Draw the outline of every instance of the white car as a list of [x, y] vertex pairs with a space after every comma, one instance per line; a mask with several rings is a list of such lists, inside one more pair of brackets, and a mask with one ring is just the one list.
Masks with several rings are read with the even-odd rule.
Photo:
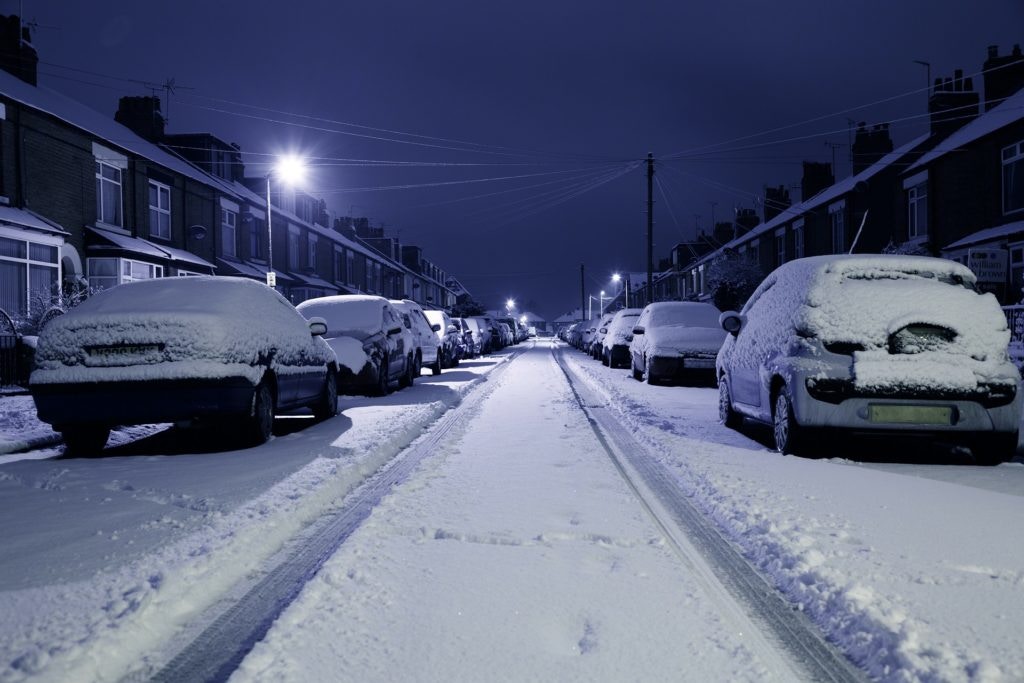
[[716, 356], [726, 336], [719, 323], [720, 311], [711, 304], [698, 302], [660, 302], [649, 304], [643, 309], [632, 330], [633, 339], [630, 344], [631, 371], [636, 380], [645, 378], [650, 385], [668, 379], [714, 379], [715, 362]]
[[629, 365], [629, 345], [632, 338], [632, 330], [636, 321], [643, 310], [635, 307], [617, 311], [608, 327], [602, 342], [601, 353], [601, 358], [606, 366], [613, 368]]
[[441, 328], [434, 329], [434, 325], [429, 322], [418, 303], [407, 300], [391, 300], [391, 304], [408, 316], [411, 324], [411, 328], [418, 350], [416, 358], [418, 368], [429, 367], [434, 375], [440, 374], [442, 370], [441, 365], [440, 342], [435, 333]]
[[1010, 336], [1005, 316], [994, 296], [977, 292], [974, 272], [955, 262], [931, 257], [890, 255], [836, 255], [798, 259], [780, 266], [764, 280], [739, 313], [723, 312], [720, 322], [729, 335], [717, 358], [720, 418], [728, 426], [739, 426], [745, 417], [773, 426], [776, 449], [784, 453], [800, 453], [822, 432], [843, 430], [851, 435], [927, 438], [969, 446], [980, 464], [997, 464], [1016, 453], [1022, 405], [1019, 389], [1020, 375], [1006, 353]]

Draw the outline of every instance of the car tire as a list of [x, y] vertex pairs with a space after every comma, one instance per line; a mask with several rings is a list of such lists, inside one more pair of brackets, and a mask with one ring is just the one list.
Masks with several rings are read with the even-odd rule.
[[658, 383], [658, 379], [654, 375], [652, 371], [652, 363], [649, 359], [645, 363], [645, 369], [644, 373], [645, 379], [647, 384], [651, 385], [655, 385]]
[[400, 389], [413, 386], [416, 369], [416, 363], [413, 355], [406, 358], [406, 366], [405, 371], [399, 382]]
[[434, 363], [430, 367], [432, 375], [436, 376], [441, 374], [443, 366], [442, 360], [444, 355], [443, 350], [439, 349]]
[[324, 387], [321, 396], [312, 408], [314, 416], [318, 421], [326, 420], [338, 414], [338, 399], [337, 380], [335, 371], [330, 367], [325, 378]]
[[69, 427], [60, 431], [65, 445], [65, 454], [75, 456], [98, 455], [105, 446], [111, 430], [107, 427], [85, 426]]
[[638, 369], [635, 364], [635, 360], [631, 357], [631, 360], [630, 358], [632, 376], [634, 380], [641, 381], [643, 380], [643, 371]]
[[986, 466], [994, 466], [1010, 460], [1017, 454], [1018, 432], [1010, 433], [994, 433], [984, 435], [975, 440], [971, 447], [972, 454], [977, 465]]
[[272, 434], [274, 411], [274, 396], [270, 384], [264, 381], [257, 386], [254, 392], [251, 414], [243, 420], [241, 434], [243, 442], [249, 446], [257, 446], [266, 442]]
[[806, 451], [807, 440], [804, 429], [797, 422], [793, 414], [792, 401], [787, 387], [783, 384], [776, 393], [773, 401], [772, 424], [776, 451], [782, 454], [803, 455]]
[[719, 419], [722, 424], [731, 429], [738, 429], [742, 423], [742, 416], [735, 411], [732, 406], [731, 393], [727, 382], [724, 376], [719, 381], [718, 385], [719, 389]]

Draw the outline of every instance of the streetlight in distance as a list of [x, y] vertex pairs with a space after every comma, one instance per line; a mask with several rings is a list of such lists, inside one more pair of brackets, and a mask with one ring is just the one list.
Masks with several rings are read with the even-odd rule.
[[515, 308], [516, 304], [514, 298], [508, 298], [505, 303], [507, 313], [510, 314]]
[[276, 274], [273, 267], [272, 252], [272, 213], [271, 190], [271, 178], [276, 173], [279, 180], [288, 185], [292, 186], [300, 184], [305, 179], [306, 166], [302, 158], [292, 155], [288, 155], [281, 158], [275, 166], [266, 175], [267, 193], [266, 197], [267, 205], [268, 255], [267, 280], [267, 285], [272, 288], [276, 287]]
[[606, 298], [606, 294], [604, 290], [601, 290], [599, 300], [599, 315], [604, 315], [604, 308], [603, 299]]
[[622, 282], [625, 286], [625, 308], [630, 308], [629, 297], [629, 283], [628, 276], [624, 278], [620, 273], [617, 272], [612, 275], [612, 281], [618, 283]]

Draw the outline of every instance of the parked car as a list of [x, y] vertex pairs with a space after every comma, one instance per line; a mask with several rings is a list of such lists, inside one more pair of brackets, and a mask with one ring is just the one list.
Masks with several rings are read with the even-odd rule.
[[493, 350], [492, 335], [492, 329], [488, 318], [480, 317], [469, 317], [465, 319], [468, 323], [473, 334], [474, 344], [477, 348], [477, 353], [481, 355], [489, 353]]
[[607, 312], [602, 318], [597, 329], [594, 333], [587, 351], [590, 356], [596, 360], [600, 360], [602, 357], [603, 340], [608, 330], [608, 327], [616, 314]]
[[406, 299], [404, 300], [392, 300], [391, 303], [399, 310], [408, 315], [416, 345], [418, 350], [415, 358], [417, 367], [416, 376], [420, 375], [420, 368], [425, 367], [430, 368], [433, 375], [437, 375], [441, 373], [440, 343], [435, 333], [437, 331], [428, 320], [419, 304], [414, 301]]
[[500, 335], [502, 347], [506, 347], [515, 343], [515, 339], [514, 334], [510, 326], [505, 322], [495, 322]]
[[600, 317], [595, 317], [584, 321], [579, 329], [579, 337], [576, 345], [578, 349], [586, 352], [590, 345], [594, 335], [597, 331], [600, 324]]
[[432, 326], [437, 325], [435, 332], [438, 338], [442, 368], [456, 367], [462, 356], [461, 328], [455, 326], [453, 320], [446, 312], [439, 310], [425, 310], [424, 314]]
[[337, 414], [336, 357], [321, 337], [328, 329], [322, 317], [305, 321], [279, 293], [255, 281], [241, 278], [201, 276], [150, 280], [123, 284], [94, 294], [78, 306], [50, 321], [40, 333], [30, 385], [39, 418], [62, 434], [69, 453], [83, 453], [101, 451], [113, 426], [213, 418], [230, 424], [246, 444], [260, 444], [270, 437], [274, 413], [307, 407], [320, 419]]
[[710, 382], [714, 379], [716, 356], [726, 336], [718, 323], [720, 311], [708, 302], [652, 302], [643, 309], [632, 330], [633, 337], [629, 348], [633, 378], [639, 380], [643, 378], [650, 384], [669, 379], [679, 380], [705, 378]]
[[337, 295], [306, 300], [297, 306], [299, 313], [308, 318], [319, 317], [327, 322], [327, 331], [324, 337], [336, 354], [338, 384], [347, 393], [364, 392], [380, 396], [388, 394], [392, 382], [396, 382], [402, 387], [413, 384], [416, 369], [412, 333], [405, 325], [403, 314], [382, 297], [370, 295]]
[[601, 347], [601, 357], [605, 365], [612, 368], [627, 366], [630, 361], [629, 344], [632, 339], [632, 330], [642, 310], [638, 308], [631, 308], [618, 310], [608, 326]]
[[822, 431], [885, 436], [916, 435], [970, 446], [978, 462], [993, 464], [1010, 458], [1016, 450], [1022, 405], [1019, 389], [1020, 375], [1006, 353], [1010, 335], [1005, 317], [994, 295], [978, 293], [973, 272], [959, 263], [930, 257], [887, 255], [849, 255], [802, 258], [782, 265], [764, 280], [740, 312], [723, 312], [720, 322], [729, 335], [717, 358], [720, 418], [729, 426], [737, 426], [744, 417], [772, 425], [777, 450], [784, 453], [800, 453]]
[[462, 318], [453, 318], [453, 323], [461, 333], [461, 358], [474, 358], [479, 354], [479, 350], [474, 339], [472, 330], [466, 319]]

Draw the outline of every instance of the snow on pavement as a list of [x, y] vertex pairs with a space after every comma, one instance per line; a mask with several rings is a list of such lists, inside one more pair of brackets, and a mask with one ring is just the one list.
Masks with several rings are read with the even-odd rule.
[[425, 461], [412, 477], [388, 496], [327, 563], [244, 661], [231, 681], [384, 680], [784, 680], [793, 676], [788, 666], [765, 646], [751, 623], [690, 575], [604, 453], [547, 350], [539, 348], [516, 359], [461, 435], [451, 437], [444, 451]]
[[[1024, 545], [1020, 541], [1024, 510], [1024, 468], [1017, 462], [986, 468], [958, 465], [866, 465], [840, 458], [815, 460], [779, 455], [749, 437], [756, 429], [740, 433], [726, 428], [717, 421], [717, 389], [653, 386], [634, 381], [626, 372], [607, 369], [572, 351], [565, 352], [572, 365], [618, 409], [620, 415], [675, 473], [679, 486], [744, 553], [746, 557], [858, 664], [879, 680], [1024, 681], [1024, 649], [1020, 645], [1024, 624]], [[889, 454], [907, 459], [906, 451]], [[1003, 492], [1016, 487], [1016, 496]]]

